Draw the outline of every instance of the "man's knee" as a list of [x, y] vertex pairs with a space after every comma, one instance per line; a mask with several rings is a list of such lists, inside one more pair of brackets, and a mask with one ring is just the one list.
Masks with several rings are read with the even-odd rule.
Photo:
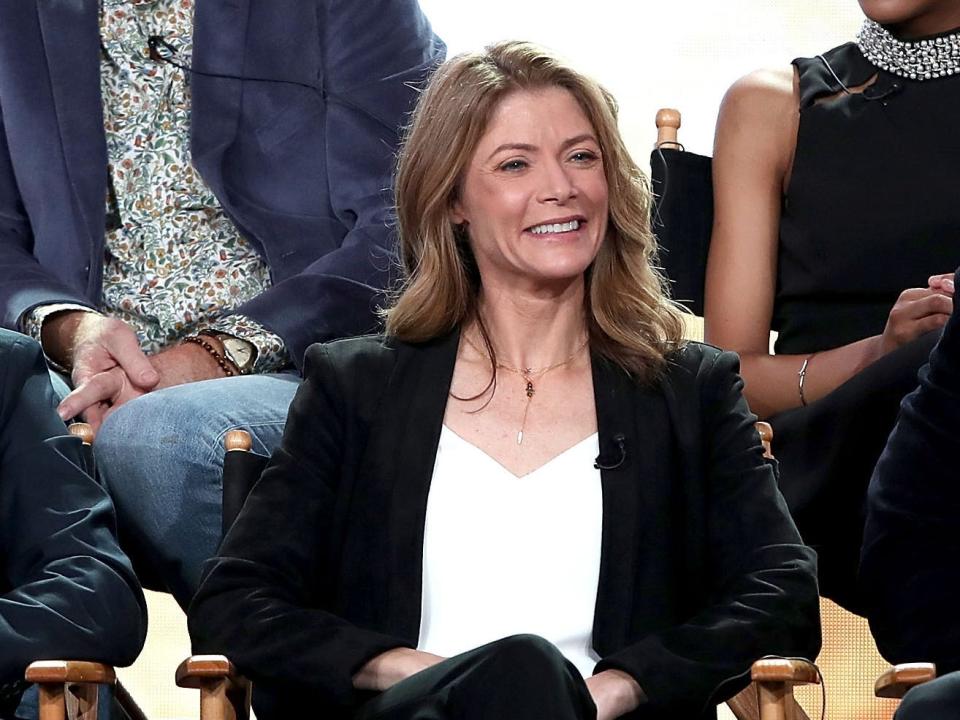
[[106, 418], [97, 434], [94, 447], [98, 465], [108, 480], [111, 468], [123, 467], [127, 473], [131, 468], [142, 467], [157, 472], [157, 464], [164, 456], [177, 457], [182, 453], [184, 444], [195, 444], [199, 408], [186, 406], [178, 402], [171, 402], [158, 393], [145, 395], [125, 403]]

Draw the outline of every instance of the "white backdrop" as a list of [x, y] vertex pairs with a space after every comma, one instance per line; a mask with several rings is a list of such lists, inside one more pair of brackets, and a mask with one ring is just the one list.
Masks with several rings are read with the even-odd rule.
[[636, 160], [645, 168], [655, 136], [654, 117], [658, 107], [678, 107], [684, 116], [680, 138], [688, 150], [710, 155], [717, 110], [726, 88], [739, 77], [760, 67], [786, 67], [794, 57], [815, 55], [853, 38], [863, 19], [856, 0], [673, 0], [669, 2], [631, 0], [419, 0], [437, 32], [447, 43], [451, 54], [476, 49], [499, 39], [526, 39], [551, 47], [604, 84], [617, 98], [621, 108], [621, 129]]

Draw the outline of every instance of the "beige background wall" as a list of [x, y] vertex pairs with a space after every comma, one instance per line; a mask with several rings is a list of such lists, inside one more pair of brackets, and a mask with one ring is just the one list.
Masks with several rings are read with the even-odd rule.
[[681, 138], [688, 150], [710, 155], [717, 109], [726, 88], [739, 77], [756, 68], [786, 66], [794, 57], [815, 55], [853, 38], [863, 18], [856, 0], [669, 0], [662, 3], [642, 0], [421, 0], [421, 4], [452, 53], [475, 50], [496, 39], [527, 39], [551, 47], [602, 82], [616, 95], [621, 106], [621, 128], [636, 159], [644, 165], [655, 137], [653, 118], [658, 107], [675, 106], [683, 111], [684, 125]]

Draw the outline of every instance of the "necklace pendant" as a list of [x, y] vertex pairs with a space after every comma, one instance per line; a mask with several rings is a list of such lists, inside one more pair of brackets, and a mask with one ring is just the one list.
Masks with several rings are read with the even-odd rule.
[[521, 446], [523, 439], [523, 430], [519, 430], [517, 436], [517, 444]]
[[525, 391], [528, 398], [532, 398], [535, 392], [535, 390], [532, 381], [528, 380], [526, 385], [526, 389]]

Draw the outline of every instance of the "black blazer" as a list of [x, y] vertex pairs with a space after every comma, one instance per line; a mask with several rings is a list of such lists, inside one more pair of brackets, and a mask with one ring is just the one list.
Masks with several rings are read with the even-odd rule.
[[[369, 337], [313, 346], [307, 353], [306, 378], [292, 405], [283, 441], [211, 565], [190, 610], [190, 628], [196, 652], [223, 652], [256, 681], [270, 685], [309, 688], [330, 717], [343, 717], [357, 700], [350, 678], [368, 659], [394, 646], [416, 646], [419, 631], [423, 536], [426, 502], [459, 339], [455, 333], [424, 346]], [[815, 657], [820, 642], [814, 553], [803, 545], [785, 507], [742, 395], [736, 355], [693, 343], [675, 355], [661, 381], [643, 386], [606, 360], [592, 357], [601, 457], [611, 465], [621, 458], [615, 436], [622, 436], [624, 458], [615, 469], [603, 470], [603, 528], [601, 566], [593, 639], [602, 668], [620, 668], [636, 678], [650, 700], [637, 717], [696, 717], [713, 715], [711, 704], [744, 686], [751, 661], [767, 653]]]
[[145, 601], [129, 562], [117, 544], [113, 507], [105, 491], [84, 471], [79, 439], [69, 436], [55, 411], [56, 402], [40, 347], [32, 339], [0, 329], [0, 684], [20, 680], [29, 662], [42, 659], [86, 659], [126, 665], [134, 660], [143, 645], [147, 624]]

